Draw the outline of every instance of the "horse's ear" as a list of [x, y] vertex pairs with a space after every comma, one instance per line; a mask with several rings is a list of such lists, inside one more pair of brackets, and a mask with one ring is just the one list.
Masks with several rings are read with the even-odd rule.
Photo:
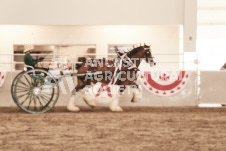
[[150, 43], [146, 44], [144, 42], [145, 46], [149, 46], [150, 48], [151, 44]]

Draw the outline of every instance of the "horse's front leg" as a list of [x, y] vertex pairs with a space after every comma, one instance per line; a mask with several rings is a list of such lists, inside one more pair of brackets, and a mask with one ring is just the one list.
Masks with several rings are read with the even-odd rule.
[[119, 94], [118, 93], [116, 97], [115, 95], [115, 97], [112, 101], [109, 107], [111, 111], [115, 112], [119, 112], [124, 110], [119, 106], [119, 102], [121, 95]]
[[109, 107], [111, 111], [118, 112], [123, 111], [123, 109], [119, 106], [119, 102], [120, 98], [122, 95], [120, 95], [124, 92], [125, 88], [125, 85], [120, 85], [120, 87], [119, 91], [118, 88], [119, 86], [115, 85], [114, 88], [114, 93], [116, 93], [115, 96], [116, 94], [115, 99], [114, 97]]
[[140, 101], [142, 98], [142, 89], [139, 87], [140, 86], [135, 83], [133, 85], [134, 86], [131, 86], [130, 90], [132, 94], [132, 97], [131, 102], [135, 103], [136, 102]]

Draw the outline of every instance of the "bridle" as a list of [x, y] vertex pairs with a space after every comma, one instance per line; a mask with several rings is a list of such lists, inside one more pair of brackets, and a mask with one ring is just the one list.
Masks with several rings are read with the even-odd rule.
[[152, 54], [151, 53], [149, 46], [148, 48], [144, 48], [144, 49], [146, 60], [147, 64], [148, 63], [150, 58], [151, 62], [154, 62], [153, 58], [155, 57], [148, 57]]

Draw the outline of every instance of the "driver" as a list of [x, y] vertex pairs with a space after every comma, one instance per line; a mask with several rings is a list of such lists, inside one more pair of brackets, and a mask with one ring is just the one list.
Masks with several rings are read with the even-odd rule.
[[34, 51], [34, 45], [25, 45], [24, 48], [25, 57], [24, 55], [24, 61], [26, 65], [31, 66], [35, 68], [35, 65], [39, 62], [41, 62], [44, 58], [35, 59], [34, 60], [30, 54], [33, 49]]
[[[38, 69], [42, 69], [48, 71], [49, 69], [53, 70], [52, 69], [51, 65], [49, 68], [41, 68], [35, 67], [37, 63], [42, 61], [45, 59], [43, 58], [35, 59], [34, 60], [30, 54], [34, 49], [34, 45], [24, 45], [24, 51], [25, 55], [24, 57], [24, 61], [26, 65], [31, 66], [34, 68]], [[67, 60], [67, 68], [70, 69], [72, 68], [72, 64]], [[30, 69], [29, 66], [28, 69]]]

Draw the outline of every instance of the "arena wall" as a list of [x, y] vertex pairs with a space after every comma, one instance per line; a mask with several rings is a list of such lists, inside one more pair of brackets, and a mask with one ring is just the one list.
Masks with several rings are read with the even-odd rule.
[[183, 32], [184, 46], [183, 44], [184, 51], [196, 51], [196, 42], [197, 8], [197, 0], [149, 0], [107, 0], [109, 1], [101, 0], [68, 0], [64, 1], [60, 0], [38, 1], [32, 1], [22, 0], [18, 2], [16, 1], [9, 1], [1, 0], [0, 11], [0, 24], [9, 25], [79, 25], [183, 25], [184, 29]]
[[[179, 50], [180, 44], [183, 40], [183, 48], [184, 52], [188, 51], [196, 51], [196, 22], [197, 0], [139, 0], [111, 0], [107, 1], [103, 0], [68, 0], [30, 1], [24, 0], [18, 1], [9, 1], [1, 0], [0, 11], [0, 39], [1, 43], [0, 48], [0, 63], [4, 63], [0, 67], [0, 71], [8, 71], [5, 83], [0, 89], [0, 93], [1, 99], [0, 106], [12, 106], [14, 104], [11, 98], [10, 87], [13, 79], [19, 71], [14, 71], [13, 60], [13, 45], [18, 44], [41, 44], [65, 44], [69, 45], [78, 44], [92, 44], [96, 45], [96, 52], [99, 57], [105, 57], [108, 53], [108, 44], [134, 44], [144, 42], [152, 44], [153, 54], [158, 54], [155, 59], [158, 63], [158, 70], [163, 70], [167, 67], [168, 70], [178, 70], [182, 61], [178, 54], [183, 53]], [[180, 97], [171, 97], [170, 102], [163, 97], [150, 96], [149, 91], [144, 93], [144, 98], [155, 98], [156, 102], [148, 102], [149, 99], [139, 105], [152, 105], [156, 106], [173, 105], [177, 104], [181, 105], [194, 105], [193, 92], [189, 89], [191, 95], [184, 99], [182, 92]], [[62, 106], [66, 103], [60, 100], [66, 100], [70, 96], [62, 94], [57, 105]], [[183, 25], [183, 35], [179, 38], [179, 30]], [[190, 88], [194, 90], [194, 82], [191, 83]], [[182, 97], [184, 101], [178, 101]], [[173, 101], [178, 98], [177, 103]], [[171, 54], [177, 54], [174, 56]], [[194, 77], [192, 81], [197, 77]]]
[[[13, 45], [18, 44], [38, 44], [42, 45], [47, 44], [53, 44], [57, 45], [62, 44], [70, 45], [77, 44], [92, 44], [96, 45], [96, 53], [101, 57], [106, 57], [108, 53], [108, 44], [134, 44], [147, 42], [146, 43], [152, 44], [153, 54], [179, 54], [179, 26], [138, 26], [134, 25], [128, 26], [47, 26], [25, 25], [0, 25], [0, 37], [1, 41], [0, 50], [0, 54], [9, 54], [8, 56], [4, 55], [0, 55], [0, 62], [9, 63], [7, 67], [1, 65], [0, 71], [5, 70], [11, 71], [11, 65], [13, 58]], [[179, 62], [179, 57], [177, 56], [173, 62]], [[70, 50], [75, 54], [76, 50]], [[175, 67], [177, 70], [178, 66], [176, 63]], [[75, 57], [77, 56], [70, 56]]]
[[226, 102], [225, 88], [226, 82], [226, 72], [224, 71], [201, 71], [200, 74], [200, 87], [199, 102], [202, 103], [219, 104], [225, 104]]
[[184, 0], [141, 0], [84, 0], [49, 0], [47, 1], [43, 0], [35, 1], [33, 0], [29, 1], [25, 0], [15, 1], [11, 1], [1, 0], [0, 11], [0, 24], [12, 24], [35, 25], [174, 25], [183, 24]]
[[[131, 102], [132, 95], [130, 94], [125, 93], [122, 97], [120, 103], [121, 106], [193, 106], [197, 105], [196, 98], [196, 72], [192, 72], [191, 71], [189, 80], [185, 87], [182, 90], [175, 94], [170, 96], [158, 96], [154, 94], [149, 92], [143, 87], [142, 88], [142, 100], [134, 104], [132, 103]], [[12, 73], [8, 73], [4, 84], [0, 89], [0, 95], [1, 97], [0, 102], [0, 106], [16, 106], [12, 99], [11, 94], [10, 88], [12, 81], [14, 78], [19, 72], [10, 72]], [[66, 95], [62, 89], [60, 91], [60, 95], [57, 103], [56, 106], [66, 106], [68, 102], [71, 95], [70, 96], [70, 91], [68, 87], [68, 85], [65, 78], [63, 80], [66, 92]], [[82, 94], [79, 94], [76, 98], [76, 105], [82, 106], [86, 105], [82, 99]], [[75, 86], [77, 83], [76, 78], [73, 78]], [[139, 81], [137, 83], [141, 84]], [[100, 104], [98, 105], [102, 105], [104, 104]]]

